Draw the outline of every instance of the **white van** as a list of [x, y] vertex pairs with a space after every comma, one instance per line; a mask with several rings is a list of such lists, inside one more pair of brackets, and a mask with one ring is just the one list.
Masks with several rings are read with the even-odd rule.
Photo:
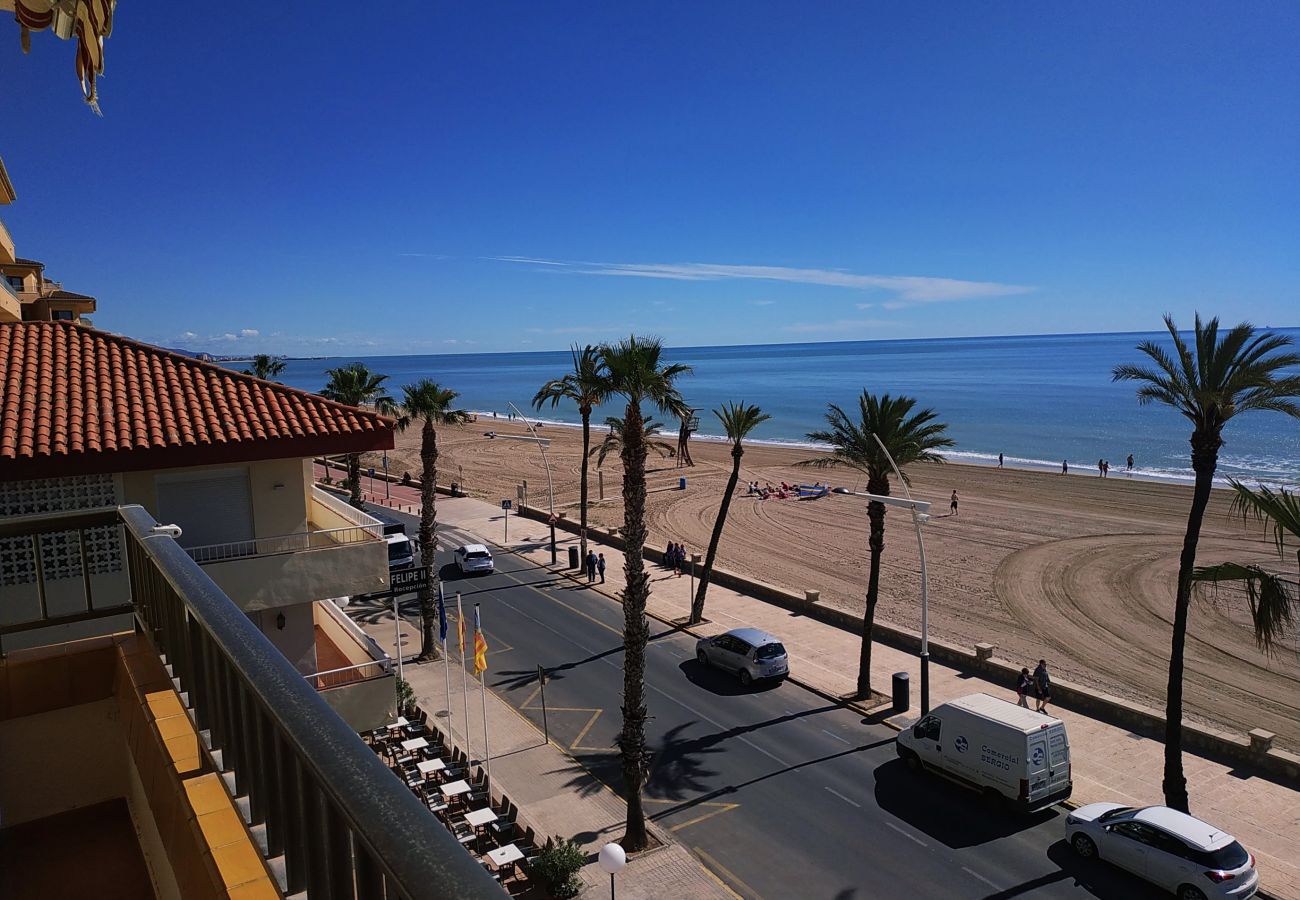
[[940, 705], [897, 738], [896, 751], [913, 769], [929, 769], [1025, 812], [1036, 811], [1068, 798], [1072, 790], [1069, 741], [1063, 721], [985, 694], [975, 694]]

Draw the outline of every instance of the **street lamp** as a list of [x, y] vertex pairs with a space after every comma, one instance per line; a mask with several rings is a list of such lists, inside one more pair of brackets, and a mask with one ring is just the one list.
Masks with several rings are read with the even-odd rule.
[[833, 488], [834, 493], [864, 497], [887, 506], [908, 509], [911, 513], [919, 548], [921, 591], [922, 600], [921, 611], [921, 645], [920, 656], [921, 678], [921, 702], [922, 716], [929, 713], [929, 681], [928, 624], [928, 582], [925, 551], [921, 529], [921, 525], [929, 521], [930, 502], [918, 501], [912, 498], [906, 482], [892, 457], [874, 432], [872, 436], [889, 462], [894, 473], [906, 496], [902, 498], [852, 491], [845, 488]]
[[610, 875], [611, 892], [610, 896], [611, 900], [615, 900], [615, 875], [625, 867], [627, 860], [625, 851], [618, 843], [612, 842], [604, 845], [599, 852], [598, 859], [600, 867]]
[[552, 477], [546, 452], [546, 448], [549, 442], [541, 439], [533, 425], [512, 402], [508, 402], [508, 406], [514, 411], [529, 429], [540, 450], [546, 471], [548, 481], [550, 542], [551, 558], [551, 566], [557, 565], [557, 556], [555, 522], [556, 518], [554, 500]]

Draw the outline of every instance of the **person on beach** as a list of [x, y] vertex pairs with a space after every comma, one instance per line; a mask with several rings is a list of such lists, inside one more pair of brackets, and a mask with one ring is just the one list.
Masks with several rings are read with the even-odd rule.
[[958, 514], [958, 495], [956, 490], [953, 490], [950, 502], [950, 515], [955, 516]]
[[1099, 458], [1097, 466], [1099, 474], [1099, 477], [1104, 477], [1105, 474], [1104, 469], [1104, 460]]
[[588, 582], [591, 583], [595, 581], [598, 559], [594, 550], [588, 552], [586, 560], [586, 567]]
[[1064, 475], [1068, 474], [1068, 460], [1063, 460], [1061, 474]]
[[1000, 452], [998, 455], [998, 467], [1002, 469], [1004, 462], [1003, 453]]
[[1027, 696], [1033, 684], [1028, 667], [1022, 667], [1016, 683], [1016, 690], [1018, 697], [1018, 706], [1028, 709], [1028, 705]]
[[1127, 465], [1126, 467], [1128, 472], [1132, 472], [1134, 468], [1134, 456], [1130, 453], [1127, 458]]
[[1041, 713], [1046, 713], [1047, 707], [1051, 700], [1051, 683], [1045, 659], [1040, 659], [1036, 668], [1033, 673], [1033, 678], [1037, 703], [1036, 710]]
[[600, 578], [600, 583], [605, 583], [606, 560], [602, 552], [598, 557], [597, 566]]

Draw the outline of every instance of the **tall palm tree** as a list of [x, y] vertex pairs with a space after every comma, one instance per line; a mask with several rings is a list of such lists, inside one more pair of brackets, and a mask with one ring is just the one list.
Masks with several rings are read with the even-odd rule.
[[[329, 381], [319, 394], [327, 399], [353, 407], [372, 406], [383, 415], [394, 415], [396, 407], [383, 384], [389, 376], [372, 373], [364, 363], [355, 362], [345, 366], [328, 370]], [[361, 495], [360, 453], [352, 453], [347, 455], [348, 469], [347, 481], [351, 505], [359, 509], [363, 507]]]
[[571, 349], [574, 369], [562, 377], [549, 381], [540, 388], [532, 400], [533, 407], [540, 411], [547, 401], [554, 409], [563, 398], [573, 400], [577, 405], [582, 421], [583, 449], [580, 480], [580, 558], [585, 559], [587, 554], [588, 479], [590, 447], [590, 418], [594, 409], [610, 396], [607, 375], [598, 348], [589, 344], [580, 349], [575, 344]]
[[674, 382], [692, 370], [686, 364], [666, 364], [662, 359], [662, 344], [659, 339], [631, 337], [600, 348], [600, 355], [608, 375], [611, 393], [625, 397], [624, 438], [622, 446], [624, 518], [623, 535], [625, 541], [624, 566], [626, 585], [624, 593], [624, 682], [621, 731], [618, 739], [627, 801], [627, 829], [622, 841], [624, 848], [635, 852], [648, 846], [641, 794], [648, 768], [645, 750], [645, 723], [647, 716], [644, 693], [645, 657], [649, 634], [646, 609], [650, 588], [642, 554], [646, 536], [645, 511], [646, 488], [645, 477], [646, 449], [642, 403], [647, 401], [665, 413], [681, 399]]
[[731, 453], [733, 464], [731, 473], [724, 491], [699, 580], [696, 596], [692, 600], [689, 624], [699, 624], [703, 617], [706, 594], [721, 537], [732, 498], [737, 486], [744, 449], [743, 441], [755, 427], [770, 418], [758, 406], [739, 403], [728, 403], [713, 411], [723, 426], [727, 436], [733, 443]]
[[1231, 511], [1247, 522], [1251, 520], [1263, 521], [1270, 530], [1280, 559], [1286, 559], [1288, 539], [1296, 545], [1296, 580], [1253, 564], [1227, 563], [1193, 569], [1192, 581], [1216, 585], [1226, 582], [1242, 584], [1246, 590], [1257, 644], [1267, 655], [1272, 653], [1278, 640], [1288, 633], [1296, 621], [1295, 605], [1300, 604], [1300, 496], [1282, 488], [1275, 490], [1263, 485], [1256, 491], [1235, 480], [1230, 480], [1235, 493]]
[[420, 660], [434, 658], [437, 654], [433, 633], [436, 616], [434, 600], [438, 589], [436, 501], [436, 485], [438, 452], [436, 426], [463, 424], [469, 420], [469, 413], [452, 408], [459, 394], [426, 378], [404, 386], [397, 424], [398, 431], [403, 431], [414, 423], [421, 422], [421, 515], [418, 536], [422, 564], [430, 568], [429, 584], [419, 595], [422, 624], [422, 632]]
[[[917, 400], [904, 396], [876, 395], [864, 390], [858, 401], [858, 421], [854, 421], [838, 406], [830, 404], [826, 418], [831, 430], [808, 433], [808, 439], [832, 446], [831, 454], [804, 461], [797, 465], [818, 468], [844, 467], [857, 470], [867, 475], [867, 492], [881, 496], [889, 496], [891, 466], [888, 457], [876, 441], [877, 436], [900, 468], [916, 462], [944, 462], [937, 452], [955, 443], [945, 435], [947, 424], [937, 421], [937, 415], [930, 407], [913, 413]], [[870, 697], [870, 668], [874, 621], [879, 589], [881, 557], [884, 547], [886, 506], [878, 501], [870, 501], [868, 505], [870, 559], [856, 692], [858, 698]]]
[[1141, 405], [1157, 402], [1174, 408], [1192, 423], [1191, 460], [1196, 480], [1181, 552], [1176, 595], [1166, 705], [1165, 766], [1163, 785], [1166, 806], [1188, 812], [1188, 796], [1182, 764], [1182, 693], [1186, 633], [1196, 552], [1204, 514], [1211, 492], [1224, 426], [1238, 413], [1253, 410], [1272, 410], [1300, 418], [1300, 376], [1283, 374], [1280, 370], [1300, 365], [1300, 355], [1281, 351], [1292, 343], [1288, 337], [1257, 329], [1243, 322], [1220, 337], [1217, 317], [1205, 323], [1196, 315], [1192, 348], [1187, 345], [1169, 314], [1163, 318], [1175, 348], [1173, 356], [1157, 341], [1145, 341], [1136, 346], [1155, 366], [1125, 364], [1114, 368], [1113, 381], [1140, 381], [1136, 396]]
[[[600, 444], [588, 451], [588, 455], [597, 457], [597, 468], [603, 468], [604, 461], [611, 452], [621, 454], [624, 441], [625, 422], [623, 418], [611, 416], [605, 419], [605, 424], [609, 429]], [[673, 449], [667, 442], [657, 439], [663, 424], [651, 419], [643, 422], [641, 439], [648, 451], [652, 450], [662, 457], [669, 455]]]
[[251, 367], [243, 369], [243, 374], [251, 375], [260, 379], [269, 381], [283, 372], [286, 366], [285, 362], [267, 354], [258, 354], [253, 358]]

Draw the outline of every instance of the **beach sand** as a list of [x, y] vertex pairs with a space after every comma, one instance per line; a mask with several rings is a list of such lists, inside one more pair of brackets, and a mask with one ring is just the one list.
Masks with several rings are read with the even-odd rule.
[[[934, 504], [925, 535], [929, 571], [931, 636], [969, 647], [982, 640], [993, 644], [998, 656], [1031, 667], [1045, 657], [1057, 676], [1163, 709], [1178, 556], [1191, 495], [1190, 487], [1111, 476], [1055, 474], [949, 463], [917, 465], [908, 469], [914, 496]], [[744, 455], [738, 496], [734, 497], [719, 552], [718, 566], [797, 591], [820, 590], [821, 602], [862, 614], [868, 553], [865, 500], [833, 495], [815, 501], [761, 500], [744, 496], [744, 482], [825, 482], [863, 490], [865, 478], [850, 470], [797, 469], [792, 464], [817, 454], [792, 448], [750, 445]], [[1263, 727], [1292, 749], [1300, 748], [1300, 649], [1293, 634], [1268, 658], [1255, 647], [1243, 594], [1233, 591], [1194, 599], [1187, 650], [1185, 705], [1188, 718], [1242, 734]], [[473, 495], [494, 501], [516, 497], [516, 486], [526, 479], [532, 505], [546, 506], [547, 478], [537, 446], [530, 441], [487, 439], [483, 433], [526, 434], [518, 422], [480, 417], [473, 425], [439, 429], [439, 483], [458, 481]], [[695, 440], [691, 445], [694, 468], [676, 468], [674, 460], [650, 455], [648, 512], [651, 543], [684, 542], [690, 551], [705, 552], [731, 462], [728, 444]], [[919, 588], [916, 540], [907, 512], [888, 512], [878, 619], [919, 631]], [[1204, 524], [1197, 561], [1202, 565], [1230, 559], [1278, 563], [1261, 527], [1228, 517], [1228, 492], [1215, 491]], [[545, 427], [557, 507], [577, 519], [581, 430], [553, 425]], [[604, 502], [592, 460], [589, 519], [594, 524], [622, 526], [621, 467], [613, 454], [604, 462]], [[409, 430], [390, 454], [389, 472], [419, 474], [418, 429]], [[947, 514], [952, 490], [960, 494], [959, 516]], [[593, 428], [593, 446], [604, 429]], [[684, 475], [688, 490], [675, 489]]]

